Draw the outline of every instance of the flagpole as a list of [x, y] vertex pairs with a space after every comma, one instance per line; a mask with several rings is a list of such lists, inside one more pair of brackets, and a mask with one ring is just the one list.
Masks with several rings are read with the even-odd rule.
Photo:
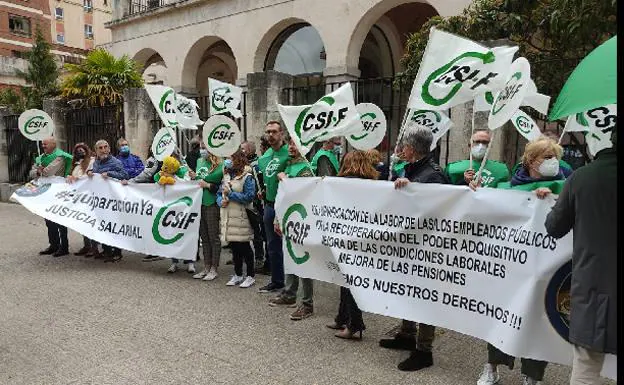
[[470, 144], [469, 159], [469, 169], [471, 169], [473, 164], [473, 157], [472, 153], [473, 139], [475, 128], [476, 103], [473, 101], [472, 113], [471, 128]]
[[488, 145], [482, 161], [478, 171], [474, 179], [476, 182], [477, 187], [478, 185], [481, 177], [482, 171], [484, 168], [487, 161], [492, 144], [495, 135], [495, 131], [492, 131], [490, 137], [490, 145]]

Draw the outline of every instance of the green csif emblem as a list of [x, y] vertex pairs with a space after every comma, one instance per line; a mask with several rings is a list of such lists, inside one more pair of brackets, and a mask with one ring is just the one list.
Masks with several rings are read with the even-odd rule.
[[372, 112], [364, 114], [360, 116], [360, 121], [361, 119], [363, 124], [365, 133], [359, 136], [353, 135], [350, 136], [352, 140], [360, 140], [365, 138], [379, 126], [380, 122], [374, 122], [377, 118], [376, 114]]
[[[36, 134], [38, 132], [43, 128], [47, 126], [48, 123], [43, 116], [38, 115], [31, 118], [24, 124], [24, 132], [30, 135]], [[29, 129], [33, 129], [32, 131]]]
[[[231, 128], [229, 124], [224, 123], [216, 126], [210, 133], [207, 140], [210, 147], [214, 148], [218, 148], [224, 146], [225, 142], [232, 139], [235, 133]], [[215, 144], [214, 140], [222, 141], [221, 143]]]
[[155, 241], [163, 245], [170, 245], [180, 240], [184, 236], [184, 232], [179, 232], [171, 238], [166, 238], [161, 235], [160, 231], [160, 227], [186, 230], [193, 221], [194, 223], [199, 213], [190, 213], [182, 211], [179, 211], [172, 207], [180, 204], [184, 204], [190, 208], [193, 204], [192, 198], [185, 196], [162, 207], [158, 212], [153, 222], [152, 229], [152, 234]]
[[513, 98], [519, 91], [523, 84], [516, 83], [522, 78], [522, 72], [516, 72], [511, 76], [510, 82], [515, 78], [516, 82], [511, 83], [508, 82], [504, 89], [500, 93], [493, 106], [491, 114], [495, 115], [501, 111], [507, 104], [507, 102]]
[[233, 97], [229, 95], [231, 91], [229, 87], [225, 86], [226, 87], [221, 87], [214, 89], [211, 99], [211, 106], [216, 112], [220, 112], [225, 111], [229, 103], [233, 101]]
[[173, 141], [171, 134], [167, 132], [166, 134], [161, 137], [156, 146], [156, 155], [161, 155], [165, 150]]
[[[309, 234], [310, 229], [310, 225], [303, 222], [307, 216], [307, 211], [303, 205], [297, 202], [289, 207], [283, 217], [282, 224], [282, 232], [286, 241], [286, 248], [289, 255], [295, 263], [299, 265], [307, 262], [310, 258], [310, 254], [306, 251], [303, 256], [297, 256], [293, 248], [293, 243], [300, 245], [304, 245], [302, 244]], [[294, 220], [290, 218], [295, 213], [299, 214], [302, 220]]]
[[317, 139], [326, 136], [329, 132], [330, 126], [335, 127], [345, 119], [348, 111], [348, 107], [343, 107], [336, 110], [322, 111], [318, 113], [311, 113], [310, 110], [315, 106], [323, 104], [332, 107], [335, 103], [335, 99], [330, 96], [325, 96], [318, 101], [315, 105], [305, 108], [299, 115], [295, 124], [295, 132], [297, 137], [301, 138], [303, 133], [311, 130], [322, 131], [318, 134], [313, 134], [311, 138], [305, 141], [301, 140], [301, 144], [304, 146], [314, 143]]
[[516, 125], [519, 131], [520, 131], [525, 134], [529, 134], [531, 132], [532, 124], [526, 117], [522, 116], [518, 116], [516, 119]]
[[[163, 94], [161, 98], [159, 103], [159, 107], [160, 111], [166, 114], [174, 114], [175, 112], [174, 106], [175, 102], [175, 92], [171, 89]], [[168, 120], [168, 124], [172, 126], [177, 126], [177, 121]], [[171, 94], [173, 97], [174, 101], [172, 102], [168, 99]]]

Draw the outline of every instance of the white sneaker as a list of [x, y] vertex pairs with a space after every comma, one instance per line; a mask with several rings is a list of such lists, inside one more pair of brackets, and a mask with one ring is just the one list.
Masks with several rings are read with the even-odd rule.
[[523, 374], [522, 377], [522, 384], [525, 385], [536, 385], [540, 382], [536, 380]]
[[242, 283], [244, 279], [242, 276], [233, 275], [230, 280], [226, 283], [226, 286], [234, 286], [238, 285]]
[[216, 270], [211, 268], [204, 277], [203, 280], [206, 281], [211, 281], [217, 278], [218, 275]]
[[242, 288], [248, 288], [255, 284], [255, 278], [250, 276], [247, 276], [243, 282], [241, 283], [239, 287]]
[[172, 263], [167, 271], [167, 273], [175, 273], [178, 269], [178, 268], [177, 264]]
[[187, 273], [191, 274], [195, 274], [196, 272], [195, 266], [194, 263], [191, 263], [187, 264]]
[[194, 274], [192, 278], [195, 279], [200, 279], [204, 278], [207, 275], [208, 271], [206, 270], [204, 270], [196, 274]]
[[500, 383], [500, 377], [498, 373], [497, 368], [490, 364], [486, 364], [476, 385], [492, 385]]

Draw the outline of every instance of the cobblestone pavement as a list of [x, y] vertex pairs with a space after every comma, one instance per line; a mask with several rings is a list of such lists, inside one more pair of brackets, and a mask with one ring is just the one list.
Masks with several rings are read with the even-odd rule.
[[[112, 264], [72, 255], [59, 258], [38, 255], [38, 251], [48, 246], [44, 220], [15, 204], [0, 204], [0, 384], [264, 384], [443, 384], [474, 385], [486, 358], [485, 342], [441, 328], [434, 349], [435, 366], [417, 373], [402, 373], [395, 366], [409, 354], [378, 348], [378, 340], [397, 324], [398, 320], [371, 314], [364, 315], [367, 328], [362, 342], [339, 340], [324, 325], [332, 321], [338, 306], [338, 287], [320, 282], [315, 288], [315, 316], [302, 321], [292, 322], [288, 316], [292, 309], [267, 307], [269, 296], [257, 292], [258, 283], [263, 284], [267, 277], [259, 275], [259, 282], [250, 289], [224, 286], [233, 268], [223, 265], [215, 282], [194, 281], [185, 271], [167, 275], [167, 260], [143, 263], [140, 255], [125, 252], [121, 263]], [[549, 364], [544, 384], [565, 385], [569, 377], [569, 368]], [[515, 370], [500, 369], [504, 385], [518, 385], [522, 382], [517, 364]], [[81, 236], [70, 230], [70, 252], [81, 248]], [[224, 251], [221, 264], [231, 256]]]

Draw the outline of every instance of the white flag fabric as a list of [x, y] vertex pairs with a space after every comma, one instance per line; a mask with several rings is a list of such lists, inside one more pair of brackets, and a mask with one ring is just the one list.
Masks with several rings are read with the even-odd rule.
[[159, 85], [143, 85], [148, 94], [152, 103], [165, 126], [177, 127], [178, 125], [176, 110], [176, 92], [170, 87]]
[[95, 175], [91, 178], [83, 177], [71, 184], [66, 183], [64, 177], [40, 178], [17, 189], [10, 199], [21, 204], [31, 212], [59, 224], [67, 227], [97, 242], [144, 254], [195, 261], [197, 249], [202, 191], [196, 182], [177, 182], [173, 185], [162, 186], [154, 183], [139, 184], [129, 183], [126, 187], [117, 181], [109, 179], [105, 180], [99, 175]]
[[308, 154], [315, 142], [322, 142], [334, 137], [361, 133], [363, 129], [359, 114], [354, 102], [351, 84], [347, 82], [336, 90], [324, 96], [312, 105], [292, 106], [283, 106], [278, 104], [278, 109], [291, 137], [302, 155]]
[[542, 133], [538, 126], [532, 118], [527, 114], [521, 110], [517, 110], [515, 114], [512, 116], [511, 121], [514, 126], [521, 135], [529, 141], [533, 141], [540, 137]]
[[[484, 188], [474, 192], [464, 186], [412, 183], [397, 191], [392, 182], [345, 178], [326, 177], [322, 178], [291, 178], [280, 183], [275, 205], [276, 217], [282, 230], [285, 272], [303, 277], [325, 281], [349, 288], [361, 311], [438, 326], [485, 340], [509, 355], [568, 365], [572, 364], [572, 347], [568, 341], [570, 278], [573, 234], [554, 240], [544, 229], [545, 218], [554, 202], [554, 196], [540, 201], [534, 193]], [[602, 374], [616, 378], [616, 356], [608, 355]]]
[[242, 135], [238, 126], [234, 121], [227, 116], [223, 115], [213, 115], [205, 123], [202, 130], [202, 139], [208, 151], [213, 154], [219, 157], [228, 157], [235, 153], [240, 147], [242, 139]]
[[531, 81], [530, 72], [530, 65], [527, 59], [523, 57], [518, 57], [512, 64], [504, 86], [494, 97], [494, 101], [488, 117], [488, 129], [494, 130], [502, 126], [511, 119], [521, 105], [528, 90]]
[[584, 112], [569, 116], [566, 122], [564, 129], [565, 132], [583, 132], [587, 131], [594, 132], [600, 130], [614, 130], [617, 122], [617, 104], [612, 104], [606, 106], [600, 107]]
[[[541, 113], [545, 115], [547, 114], [550, 101], [550, 97], [546, 95], [538, 93], [538, 92], [533, 80], [530, 80], [527, 93], [522, 101], [521, 106], [529, 106]], [[490, 111], [491, 108], [494, 101], [494, 93], [491, 92], [487, 92], [482, 94], [477, 95], [474, 101], [474, 107], [476, 112], [481, 112]]]
[[514, 54], [519, 49], [515, 47], [498, 47], [490, 49], [470, 40], [435, 28], [431, 28], [429, 39], [409, 99], [408, 108], [428, 110], [446, 110], [454, 106], [473, 100], [476, 96], [489, 91], [496, 91], [502, 89], [505, 83]]
[[241, 118], [242, 114], [239, 108], [241, 101], [243, 91], [242, 88], [226, 83], [220, 81], [215, 79], [210, 78], [208, 79], [210, 103], [210, 110], [209, 112], [210, 116], [219, 114], [228, 113], [232, 114], [236, 118]]
[[453, 125], [453, 123], [443, 111], [421, 110], [409, 110], [408, 114], [408, 118], [406, 122], [405, 133], [406, 133], [418, 126], [423, 126], [430, 129], [433, 135], [433, 139], [430, 150], [432, 151], [437, 147], [439, 139], [443, 137]]
[[190, 99], [178, 94], [176, 97], [176, 118], [180, 128], [185, 129], [190, 129], [197, 130], [197, 125], [203, 125], [204, 123], [199, 117], [199, 113], [198, 111], [199, 107], [196, 101], [192, 99]]
[[370, 103], [358, 103], [356, 108], [360, 116], [361, 123], [361, 132], [353, 133], [346, 136], [346, 138], [350, 145], [359, 150], [368, 150], [377, 147], [383, 140], [386, 134], [387, 124], [386, 118], [384, 113], [377, 105]]

